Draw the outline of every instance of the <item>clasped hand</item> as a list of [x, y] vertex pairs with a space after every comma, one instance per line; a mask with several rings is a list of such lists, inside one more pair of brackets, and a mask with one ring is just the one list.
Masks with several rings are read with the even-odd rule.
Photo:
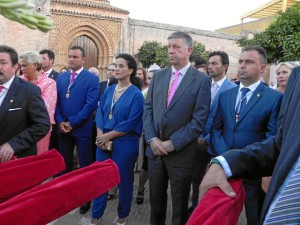
[[106, 149], [107, 147], [107, 142], [110, 141], [110, 140], [107, 134], [101, 134], [103, 135], [99, 135], [96, 137], [96, 141], [95, 143], [98, 147], [102, 149]]
[[154, 155], [162, 156], [174, 151], [175, 149], [173, 143], [172, 144], [171, 140], [163, 141], [157, 138], [156, 138], [150, 142], [150, 146]]

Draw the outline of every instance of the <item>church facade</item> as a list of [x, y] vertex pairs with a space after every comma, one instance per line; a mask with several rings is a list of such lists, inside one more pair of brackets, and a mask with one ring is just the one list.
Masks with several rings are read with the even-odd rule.
[[129, 16], [129, 11], [112, 6], [108, 0], [35, 0], [36, 7], [35, 10], [40, 13], [49, 16], [55, 23], [54, 29], [47, 33], [43, 33], [37, 30], [32, 30], [24, 26], [1, 16], [0, 25], [0, 44], [6, 44], [15, 47], [19, 53], [26, 51], [39, 51], [44, 48], [48, 48], [54, 51], [56, 57], [54, 67], [58, 70], [63, 67], [67, 67], [67, 59], [68, 49], [74, 45], [78, 45], [84, 48], [87, 53], [85, 67], [89, 69], [92, 65], [100, 69], [101, 79], [105, 79], [104, 75], [109, 64], [114, 61], [115, 56], [120, 53], [129, 53], [133, 55], [137, 53], [140, 46], [146, 41], [157, 41], [166, 44], [168, 35], [173, 32], [178, 31], [184, 31], [189, 33], [195, 41], [205, 44], [206, 50], [210, 51], [219, 50], [226, 51], [230, 57], [230, 67], [228, 73], [231, 76], [236, 75], [238, 58], [241, 48], [235, 43], [239, 36], [172, 25], [132, 19]]

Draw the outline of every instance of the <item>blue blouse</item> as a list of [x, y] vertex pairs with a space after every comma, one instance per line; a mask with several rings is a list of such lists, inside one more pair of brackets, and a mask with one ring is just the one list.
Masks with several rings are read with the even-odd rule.
[[112, 116], [110, 120], [109, 116], [111, 108], [112, 100], [116, 86], [116, 84], [107, 88], [101, 98], [99, 106], [97, 111], [96, 118], [96, 123], [97, 127], [105, 133], [113, 130], [117, 132], [126, 132], [127, 134], [117, 139], [122, 139], [132, 137], [136, 138], [141, 136], [143, 124], [142, 119], [143, 112], [144, 100], [142, 93], [136, 86], [132, 85], [128, 88], [124, 92], [115, 103], [112, 110]]

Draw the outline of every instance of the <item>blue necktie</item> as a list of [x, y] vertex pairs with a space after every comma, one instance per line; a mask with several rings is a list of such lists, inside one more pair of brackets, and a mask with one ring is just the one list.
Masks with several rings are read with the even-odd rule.
[[240, 113], [245, 109], [247, 102], [246, 94], [251, 90], [248, 88], [243, 87], [243, 89], [242, 87], [240, 91], [242, 92], [242, 93], [240, 101], [240, 109], [239, 113]]
[[272, 211], [267, 219], [264, 224], [267, 225], [275, 225], [290, 224], [297, 225], [295, 224], [300, 224], [300, 166], [298, 166], [288, 181], [282, 192], [279, 196], [278, 201], [276, 202], [274, 207]]

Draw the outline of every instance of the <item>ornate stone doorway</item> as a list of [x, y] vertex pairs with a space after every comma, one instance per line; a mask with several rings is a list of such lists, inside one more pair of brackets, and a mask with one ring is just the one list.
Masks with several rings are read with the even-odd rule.
[[85, 51], [86, 54], [84, 67], [88, 69], [91, 67], [96, 67], [97, 69], [98, 63], [99, 51], [96, 44], [93, 39], [92, 39], [86, 35], [83, 35], [79, 36], [73, 40], [69, 47], [76, 46], [74, 45], [82, 47]]

